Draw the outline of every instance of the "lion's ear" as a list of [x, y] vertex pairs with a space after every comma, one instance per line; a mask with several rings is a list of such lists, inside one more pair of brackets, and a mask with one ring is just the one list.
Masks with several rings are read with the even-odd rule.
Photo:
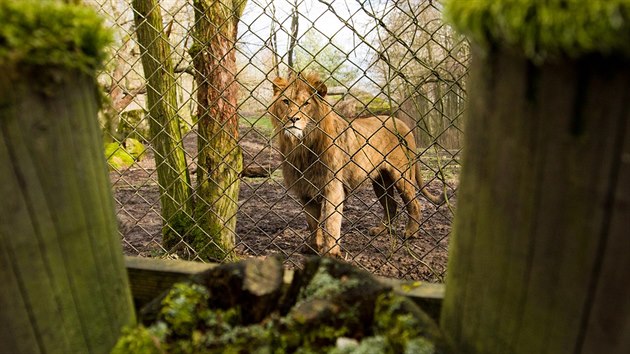
[[273, 91], [274, 95], [276, 95], [286, 87], [288, 83], [287, 80], [281, 77], [277, 77], [272, 81]]
[[322, 80], [321, 80], [317, 78], [316, 79], [310, 80], [310, 84], [316, 91], [319, 96], [323, 98], [326, 96], [327, 92], [327, 87]]

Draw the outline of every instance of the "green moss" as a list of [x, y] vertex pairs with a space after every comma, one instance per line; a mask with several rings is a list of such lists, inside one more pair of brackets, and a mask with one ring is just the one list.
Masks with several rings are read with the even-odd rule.
[[383, 336], [388, 339], [390, 344], [396, 353], [434, 353], [438, 352], [431, 340], [439, 337], [439, 333], [437, 333], [437, 326], [431, 322], [425, 314], [414, 311], [409, 299], [390, 293], [378, 296], [375, 307], [374, 330], [377, 335]]
[[536, 61], [542, 61], [548, 58], [562, 56], [576, 57], [595, 53], [605, 55], [630, 55], [630, 0], [596, 0], [592, 1], [578, 0], [449, 0], [445, 6], [445, 16], [454, 27], [475, 41], [485, 46], [506, 45], [518, 48], [528, 57]]
[[[345, 291], [359, 285], [359, 281], [355, 278], [335, 278], [328, 273], [325, 267], [319, 267], [309, 284], [301, 291], [299, 298], [303, 300], [306, 299], [329, 299], [344, 292]], [[327, 259], [323, 259], [322, 262], [327, 262]]]
[[105, 156], [108, 163], [109, 168], [115, 170], [120, 170], [124, 168], [128, 167], [134, 163], [134, 159], [117, 141], [112, 143], [105, 144]]
[[128, 138], [121, 144], [116, 142], [105, 144], [105, 155], [110, 169], [119, 170], [131, 166], [135, 161], [139, 161], [144, 155], [146, 151], [146, 147], [137, 140]]
[[208, 309], [207, 304], [210, 295], [205, 287], [195, 284], [178, 283], [174, 285], [171, 290], [162, 302], [162, 309], [160, 313], [160, 317], [176, 335], [184, 335], [191, 332], [207, 314]]
[[134, 159], [139, 161], [143, 158], [146, 151], [146, 147], [139, 141], [135, 139], [131, 138], [128, 138], [124, 140], [124, 147], [128, 154], [132, 156]]
[[135, 328], [128, 328], [124, 329], [122, 334], [115, 346], [112, 350], [110, 354], [127, 354], [131, 353], [138, 354], [159, 354], [164, 353], [164, 348], [162, 344], [165, 338], [167, 330], [164, 325], [155, 325], [150, 328], [146, 328], [143, 326], [139, 326]]
[[100, 66], [105, 56], [105, 47], [111, 40], [111, 33], [103, 27], [101, 18], [91, 9], [85, 6], [67, 4], [51, 0], [0, 0], [0, 65], [15, 66], [29, 65], [38, 66], [58, 66], [79, 70], [90, 73]]
[[[372, 283], [359, 272], [350, 270], [349, 266], [327, 259], [311, 261], [306, 267], [303, 274], [305, 282], [297, 282], [302, 290], [291, 296], [289, 312], [273, 311], [260, 322], [250, 323], [241, 316], [241, 306], [228, 307], [216, 298], [225, 296], [230, 292], [193, 284], [176, 284], [161, 302], [156, 322], [148, 328], [141, 327], [125, 333], [117, 345], [120, 353], [152, 353], [157, 348], [164, 352], [175, 354], [182, 353], [265, 353], [324, 353], [345, 354], [444, 353], [431, 341], [439, 339], [441, 335], [436, 325], [409, 300], [376, 285], [380, 295], [364, 296]], [[232, 282], [226, 278], [212, 277], [226, 286]], [[224, 266], [224, 272], [234, 272], [233, 267]], [[374, 316], [359, 313], [359, 308], [366, 312], [374, 312]], [[243, 282], [239, 281], [231, 285], [241, 287]]]

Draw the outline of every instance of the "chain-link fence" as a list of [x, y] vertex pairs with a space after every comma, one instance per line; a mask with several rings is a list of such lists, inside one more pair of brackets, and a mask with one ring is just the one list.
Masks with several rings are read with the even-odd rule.
[[[196, 1], [178, 0], [84, 0], [102, 14], [115, 35], [111, 58], [99, 78], [104, 103], [100, 115], [124, 250], [131, 255], [223, 261], [227, 259], [281, 255], [289, 266], [298, 266], [304, 254], [332, 252], [376, 274], [400, 278], [441, 281], [446, 270], [447, 248], [459, 175], [468, 50], [467, 44], [442, 22], [440, 1], [246, 0]], [[414, 199], [404, 193], [414, 182], [415, 164], [420, 166], [425, 191], [449, 197], [436, 205], [423, 198], [419, 188], [413, 188]], [[328, 89], [325, 98], [316, 79], [306, 80], [314, 72]], [[322, 127], [337, 113], [336, 130]], [[268, 112], [273, 101], [279, 105], [275, 115]], [[306, 97], [293, 89], [297, 85], [307, 92]], [[351, 180], [370, 177], [362, 184]], [[375, 120], [374, 116], [399, 118]], [[310, 123], [304, 127], [292, 120]]]

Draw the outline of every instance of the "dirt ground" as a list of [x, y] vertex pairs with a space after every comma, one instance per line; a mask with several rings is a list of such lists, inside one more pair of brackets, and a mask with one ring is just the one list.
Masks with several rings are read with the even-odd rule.
[[[401, 213], [396, 224], [395, 235], [383, 235], [370, 238], [367, 229], [378, 224], [382, 216], [382, 209], [368, 183], [351, 193], [345, 204], [341, 245], [346, 260], [377, 275], [396, 278], [442, 282], [446, 271], [448, 235], [451, 229], [452, 214], [446, 206], [436, 207], [420, 197], [423, 207], [423, 223], [419, 237], [406, 240], [402, 238], [406, 213]], [[237, 221], [237, 254], [242, 257], [263, 257], [280, 254], [288, 267], [299, 267], [305, 256], [299, 252], [307, 236], [306, 222], [298, 202], [284, 187], [279, 166], [282, 160], [264, 134], [250, 128], [242, 128], [240, 134], [244, 157], [244, 166], [257, 165], [271, 168], [271, 178], [242, 178]], [[129, 169], [109, 173], [113, 185], [124, 250], [127, 255], [162, 257], [167, 256], [160, 244], [162, 220], [160, 216], [159, 195], [153, 153], [148, 149], [147, 156]], [[193, 131], [187, 134], [185, 141], [191, 177], [195, 180], [196, 135]], [[437, 195], [441, 187], [440, 182], [432, 182], [428, 188]], [[456, 202], [455, 197], [450, 197], [451, 205]]]

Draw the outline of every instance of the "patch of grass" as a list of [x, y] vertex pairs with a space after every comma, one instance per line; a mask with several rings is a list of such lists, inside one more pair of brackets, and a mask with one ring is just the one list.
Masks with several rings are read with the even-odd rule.
[[273, 134], [273, 126], [268, 115], [244, 115], [240, 117], [240, 125], [243, 127], [256, 129], [268, 137]]
[[425, 182], [430, 181], [439, 176], [440, 167], [446, 181], [458, 181], [461, 169], [460, 156], [453, 157], [449, 154], [440, 154], [439, 159], [437, 154], [431, 149], [429, 149], [421, 155], [420, 159], [422, 164], [422, 177]]

